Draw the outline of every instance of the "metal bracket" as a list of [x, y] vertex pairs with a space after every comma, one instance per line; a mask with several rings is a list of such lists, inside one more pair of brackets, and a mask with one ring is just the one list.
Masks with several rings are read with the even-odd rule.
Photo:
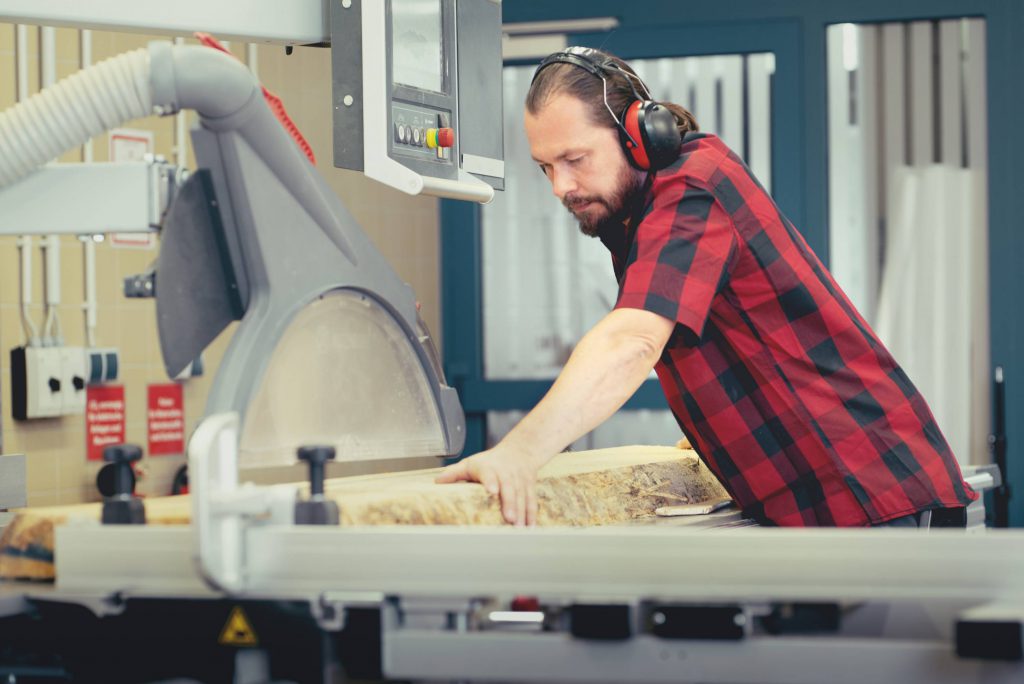
[[372, 592], [324, 592], [315, 600], [310, 601], [311, 612], [320, 627], [326, 631], [341, 631], [346, 627], [347, 608], [379, 608], [385, 601], [384, 594]]
[[235, 412], [211, 415], [200, 424], [189, 443], [188, 452], [197, 558], [201, 575], [211, 586], [229, 593], [243, 593], [247, 583], [246, 560], [246, 536], [249, 526], [268, 523], [290, 523], [298, 490], [297, 484], [258, 487], [250, 483], [238, 484], [238, 437], [239, 417]]
[[122, 162], [51, 164], [9, 186], [0, 189], [0, 234], [17, 235], [77, 234], [82, 235], [116, 232], [135, 233], [156, 231], [179, 186], [187, 175], [185, 171], [155, 156], [145, 161]]

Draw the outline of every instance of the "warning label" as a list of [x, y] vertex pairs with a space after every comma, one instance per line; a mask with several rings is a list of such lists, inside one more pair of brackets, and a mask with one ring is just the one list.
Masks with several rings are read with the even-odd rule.
[[182, 454], [185, 449], [185, 429], [182, 385], [170, 383], [168, 384], [152, 384], [148, 386], [148, 411], [147, 415], [149, 455]]
[[243, 610], [241, 606], [235, 606], [232, 610], [218, 640], [221, 645], [234, 646], [256, 646], [258, 642], [257, 636]]
[[85, 422], [86, 420], [87, 459], [95, 461], [103, 459], [103, 449], [107, 446], [125, 443], [125, 410], [124, 387], [120, 385], [89, 385], [87, 390]]

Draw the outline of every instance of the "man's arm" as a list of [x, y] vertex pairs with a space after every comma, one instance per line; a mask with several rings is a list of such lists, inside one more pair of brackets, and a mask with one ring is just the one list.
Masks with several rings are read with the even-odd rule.
[[535, 485], [537, 471], [556, 454], [607, 419], [628, 400], [648, 376], [669, 338], [675, 325], [671, 320], [645, 310], [624, 308], [611, 311], [581, 339], [550, 390], [534, 409], [493, 448], [470, 457], [448, 467], [437, 477], [437, 482], [475, 481], [484, 485], [489, 493], [500, 496], [504, 518], [511, 524], [529, 525], [535, 522], [537, 508]]

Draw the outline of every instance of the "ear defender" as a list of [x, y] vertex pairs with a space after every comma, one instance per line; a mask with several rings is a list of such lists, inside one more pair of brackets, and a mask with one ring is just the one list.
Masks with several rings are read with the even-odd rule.
[[[621, 68], [613, 61], [604, 59], [596, 50], [583, 47], [571, 47], [545, 57], [534, 73], [532, 83], [544, 68], [557, 63], [566, 63], [583, 69], [602, 81], [604, 92], [604, 104], [619, 130], [620, 141], [630, 163], [638, 169], [653, 172], [666, 168], [678, 158], [681, 144], [681, 137], [673, 114], [668, 108], [642, 96], [635, 85], [634, 80], [642, 87], [646, 96], [650, 99], [650, 92], [636, 74]], [[635, 99], [618, 117], [610, 108], [607, 97], [608, 77], [610, 72], [616, 72], [624, 76]]]
[[627, 107], [622, 116], [622, 129], [620, 129], [620, 139], [628, 159], [638, 169], [648, 171], [658, 171], [672, 164], [679, 156], [681, 137], [673, 114], [667, 107], [649, 100], [636, 100]]

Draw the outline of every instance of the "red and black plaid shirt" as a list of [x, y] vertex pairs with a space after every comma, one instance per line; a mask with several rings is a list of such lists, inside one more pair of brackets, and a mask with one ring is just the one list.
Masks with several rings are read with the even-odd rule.
[[611, 251], [620, 289], [616, 307], [644, 309], [678, 323], [655, 369], [674, 415], [690, 442], [748, 516], [776, 525], [869, 525], [931, 508], [964, 506], [975, 499], [925, 401], [802, 238], [741, 161], [714, 135], [688, 134], [679, 161], [656, 175], [630, 227], [604, 231], [600, 238]]

